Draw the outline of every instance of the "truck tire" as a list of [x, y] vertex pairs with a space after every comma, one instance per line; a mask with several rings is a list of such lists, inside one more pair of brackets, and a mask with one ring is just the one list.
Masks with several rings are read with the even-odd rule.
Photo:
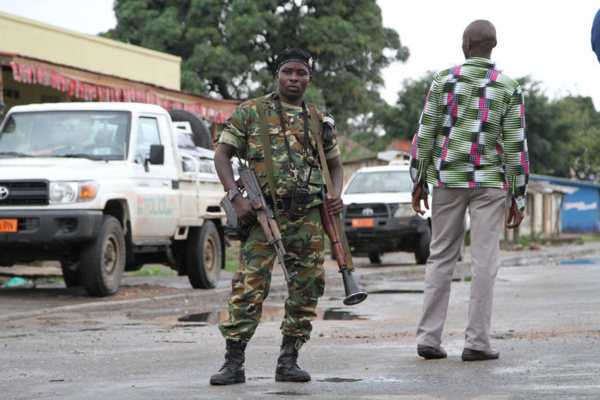
[[417, 264], [426, 264], [428, 258], [430, 254], [431, 231], [431, 227], [427, 227], [425, 231], [420, 234], [418, 238], [416, 243], [415, 256]]
[[124, 234], [122, 226], [115, 217], [104, 214], [101, 227], [97, 237], [83, 246], [80, 256], [81, 268], [80, 270], [83, 287], [90, 296], [104, 297], [116, 293], [119, 287], [125, 266], [126, 251]]
[[70, 265], [65, 263], [61, 263], [62, 274], [64, 282], [67, 288], [77, 287], [81, 287], [82, 285], [81, 277], [81, 273], [79, 269], [76, 270], [72, 269]]
[[193, 288], [200, 289], [210, 289], [215, 288], [219, 280], [222, 261], [222, 245], [218, 231], [215, 225], [212, 221], [206, 221], [202, 227], [192, 229], [186, 243], [186, 254], [185, 259], [187, 264], [186, 267], [188, 278]]
[[184, 110], [172, 109], [169, 113], [173, 121], [182, 121], [189, 122], [193, 133], [195, 145], [201, 147], [213, 150], [212, 137], [209, 129], [201, 118], [190, 112]]
[[383, 253], [381, 252], [370, 252], [368, 255], [369, 259], [372, 264], [381, 264], [383, 259]]

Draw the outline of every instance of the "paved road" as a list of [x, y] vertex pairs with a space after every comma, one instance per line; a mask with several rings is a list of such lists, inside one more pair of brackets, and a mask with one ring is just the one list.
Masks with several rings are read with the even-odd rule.
[[223, 306], [229, 290], [226, 275], [215, 291], [188, 290], [183, 277], [127, 278], [125, 290], [109, 299], [90, 299], [81, 291], [59, 288], [24, 290], [0, 290], [0, 366], [0, 398], [13, 399], [259, 399], [279, 398], [350, 399], [595, 399], [600, 398], [600, 246], [597, 242], [578, 246], [544, 247], [539, 251], [503, 252], [503, 264], [497, 280], [492, 327], [495, 347], [501, 352], [500, 360], [467, 364], [460, 360], [468, 302], [468, 264], [464, 262], [457, 268], [443, 344], [449, 353], [448, 359], [425, 361], [417, 356], [414, 334], [422, 300], [423, 268], [413, 266], [409, 258], [386, 256], [384, 267], [372, 267], [358, 258], [357, 281], [370, 295], [366, 302], [352, 307], [342, 306], [343, 291], [333, 263], [328, 262], [328, 290], [319, 307], [320, 319], [314, 323], [313, 339], [301, 350], [299, 365], [312, 373], [313, 381], [306, 384], [276, 383], [273, 378], [280, 337], [279, 328], [284, 297], [278, 276], [265, 308], [264, 320], [247, 349], [247, 384], [212, 388], [207, 380], [222, 364], [224, 344], [215, 325], [226, 314]]

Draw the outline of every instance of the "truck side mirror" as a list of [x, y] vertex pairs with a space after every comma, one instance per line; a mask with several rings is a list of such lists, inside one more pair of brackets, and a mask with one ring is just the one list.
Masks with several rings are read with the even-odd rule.
[[149, 171], [148, 164], [159, 165], [164, 163], [164, 145], [157, 145], [155, 144], [150, 146], [150, 153], [149, 158], [146, 159], [144, 163], [145, 171], [147, 172]]

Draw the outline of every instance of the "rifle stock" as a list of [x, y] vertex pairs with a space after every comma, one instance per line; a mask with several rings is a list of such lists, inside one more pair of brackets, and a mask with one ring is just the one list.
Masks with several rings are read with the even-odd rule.
[[[368, 295], [360, 290], [348, 267], [346, 256], [342, 242], [333, 216], [329, 214], [324, 198], [324, 202], [321, 206], [321, 214], [323, 227], [330, 240], [335, 257], [338, 264], [339, 270], [342, 275], [346, 296], [343, 302], [346, 305], [355, 305], [360, 303], [366, 299]], [[348, 252], [348, 258], [351, 259], [351, 254]], [[339, 215], [334, 216], [339, 218]]]

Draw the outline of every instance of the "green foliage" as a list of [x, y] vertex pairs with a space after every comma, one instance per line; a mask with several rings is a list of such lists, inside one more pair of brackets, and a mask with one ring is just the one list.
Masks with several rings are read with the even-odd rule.
[[556, 117], [559, 109], [544, 93], [540, 86], [540, 82], [534, 81], [529, 77], [518, 79], [523, 89], [525, 105], [526, 133], [528, 139], [531, 173], [567, 177], [569, 172], [567, 146], [568, 135], [558, 122]]
[[411, 140], [418, 128], [418, 123], [424, 106], [427, 93], [435, 75], [434, 71], [428, 71], [420, 78], [416, 80], [412, 79], [405, 79], [403, 82], [403, 89], [398, 94], [398, 100], [395, 106], [383, 107], [376, 111], [376, 116], [381, 122], [385, 129], [387, 135], [393, 138], [397, 138], [405, 140]]
[[409, 54], [408, 49], [402, 46], [397, 32], [382, 26], [381, 10], [373, 0], [127, 0], [115, 0], [114, 7], [118, 26], [102, 35], [109, 38], [180, 56], [182, 57], [182, 89], [228, 99], [244, 100], [275, 89], [274, 64], [276, 55], [287, 46], [307, 49], [315, 59], [312, 88], [307, 92], [307, 99], [325, 108], [334, 115], [341, 131], [346, 131], [346, 120], [373, 108], [373, 100], [380, 99], [378, 91], [383, 83], [381, 71], [392, 62], [406, 60]]
[[600, 130], [600, 114], [595, 110], [591, 98], [585, 97], [566, 97], [556, 102], [559, 109], [557, 118], [569, 136], [567, 147], [569, 158], [570, 177], [574, 177], [583, 180], [590, 179], [595, 176], [597, 181], [600, 176]]
[[518, 79], [524, 89], [525, 101], [526, 129], [530, 155], [531, 173], [569, 178], [588, 179], [593, 173], [597, 182], [600, 172], [600, 155], [597, 150], [600, 146], [600, 114], [595, 109], [591, 98], [569, 96], [555, 100], [550, 100], [540, 88], [541, 83], [534, 81], [529, 77]]
[[228, 271], [234, 272], [238, 269], [239, 265], [239, 242], [233, 242], [227, 249], [226, 251], [225, 270]]
[[529, 235], [524, 235], [522, 236], [520, 235], [514, 239], [515, 243], [518, 244], [522, 245], [523, 247], [527, 247], [531, 245], [532, 244], [536, 244], [541, 245], [546, 243], [546, 241], [542, 234], [538, 232], [532, 231], [533, 232]]
[[131, 276], [143, 277], [145, 276], [168, 275], [175, 275], [176, 273], [175, 271], [166, 267], [158, 265], [153, 265], [149, 266], [145, 266], [138, 270], [129, 272], [127, 273]]

